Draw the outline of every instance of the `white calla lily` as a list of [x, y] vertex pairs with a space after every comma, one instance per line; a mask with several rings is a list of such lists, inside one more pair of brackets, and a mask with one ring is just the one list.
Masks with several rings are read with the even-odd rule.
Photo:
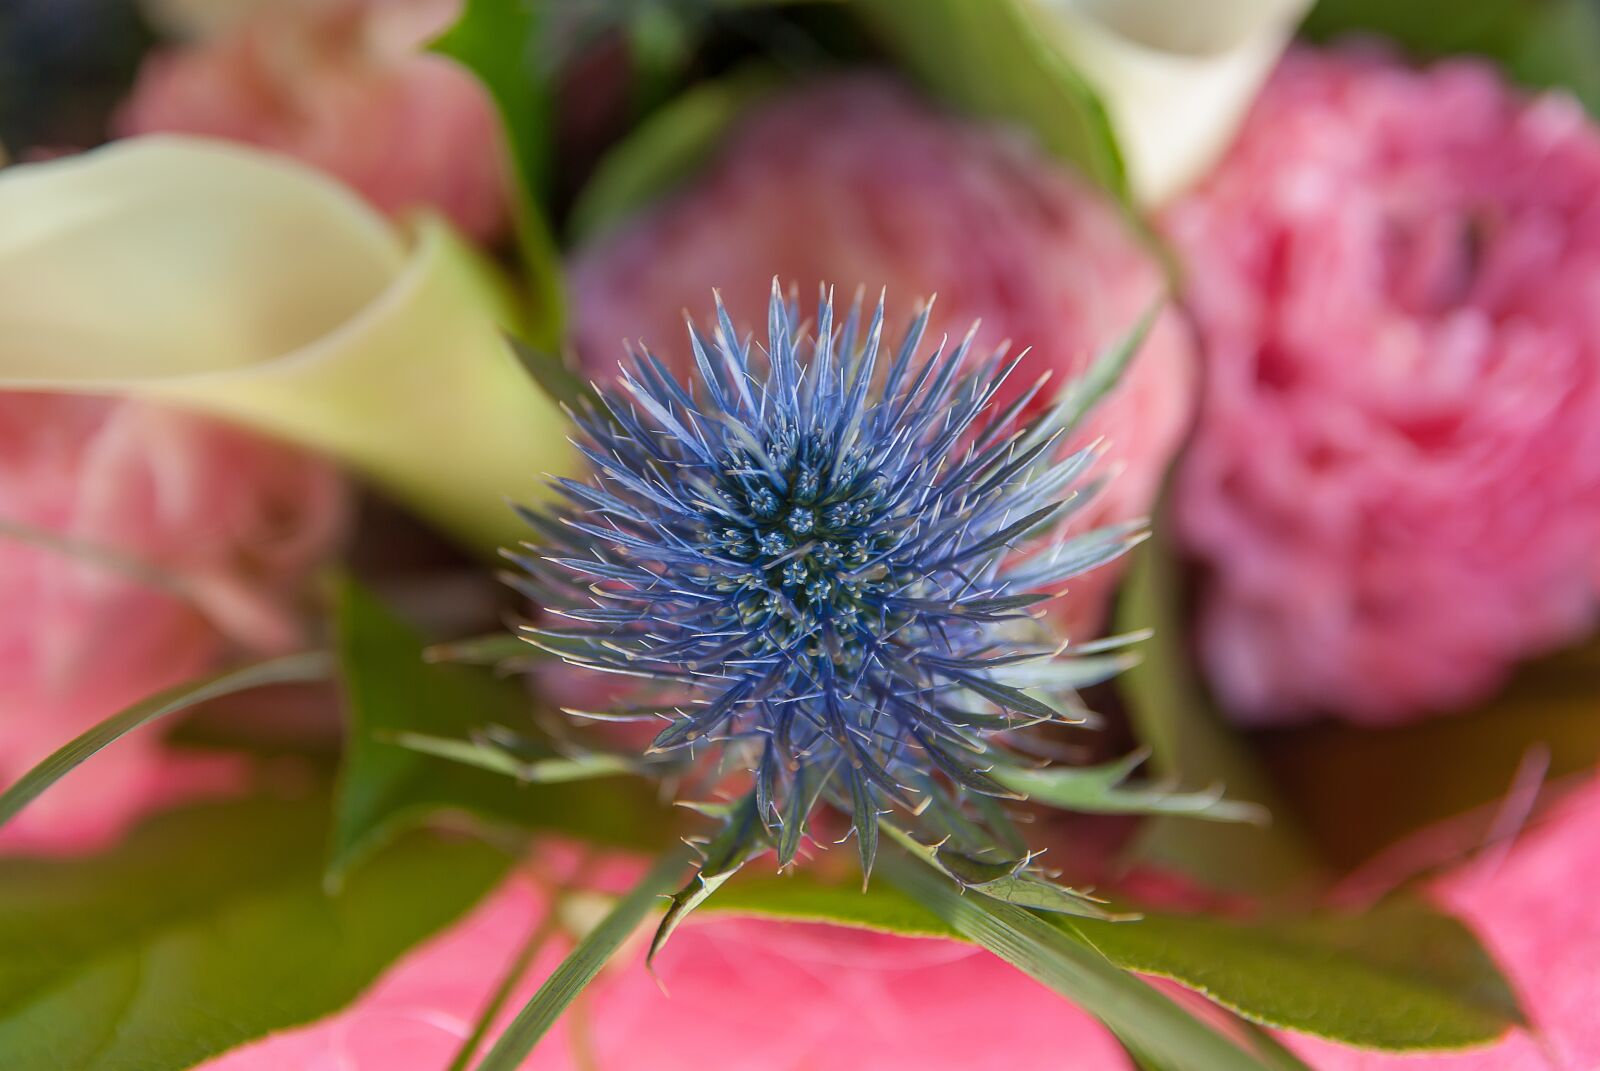
[[1101, 96], [1112, 119], [1127, 162], [1133, 193], [1142, 204], [1159, 204], [1203, 175], [1224, 151], [1254, 97], [1286, 45], [1311, 0], [1029, 0], [1046, 11], [1050, 37]]
[[0, 388], [130, 394], [226, 417], [335, 455], [475, 549], [488, 551], [519, 536], [519, 525], [504, 499], [538, 500], [545, 494], [543, 474], [576, 468], [562, 412], [532, 381], [500, 333], [507, 316], [506, 292], [491, 268], [441, 222], [423, 218], [408, 238], [342, 186], [292, 162], [253, 149], [201, 139], [156, 137], [127, 140], [84, 155], [0, 171]]

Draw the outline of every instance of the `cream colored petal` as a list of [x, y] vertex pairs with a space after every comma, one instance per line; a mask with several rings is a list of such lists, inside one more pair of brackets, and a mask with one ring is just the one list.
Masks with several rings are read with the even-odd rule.
[[0, 171], [0, 387], [132, 393], [226, 416], [338, 456], [477, 549], [488, 551], [521, 535], [502, 497], [541, 498], [543, 473], [574, 467], [564, 417], [527, 376], [500, 336], [504, 294], [489, 268], [439, 221], [423, 220], [408, 244], [386, 221], [338, 184], [268, 153], [199, 139], [160, 137], [128, 140], [83, 156]]
[[1059, 48], [1104, 99], [1126, 157], [1135, 196], [1146, 205], [1159, 204], [1201, 177], [1225, 150], [1245, 112], [1288, 41], [1311, 0], [1021, 0], [1041, 7]]

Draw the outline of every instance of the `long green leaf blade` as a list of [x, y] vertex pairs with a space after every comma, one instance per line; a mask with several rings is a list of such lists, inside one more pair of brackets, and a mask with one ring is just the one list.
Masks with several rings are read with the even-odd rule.
[[209, 700], [272, 684], [309, 682], [327, 678], [333, 673], [333, 659], [327, 652], [311, 651], [270, 659], [181, 684], [139, 702], [107, 718], [52, 753], [0, 795], [0, 826], [61, 778], [96, 753], [136, 729]]
[[513, 1020], [478, 1067], [478, 1071], [516, 1071], [567, 1006], [572, 1003], [650, 911], [657, 899], [669, 892], [689, 858], [686, 851], [673, 851], [662, 857], [632, 891], [614, 906], [604, 919], [578, 943]]
[[[1275, 918], [1227, 918], [1190, 914], [1141, 913], [1137, 921], [1101, 922], [1052, 914], [1037, 917], [1096, 949], [1115, 966], [1141, 974], [1168, 978], [1255, 1022], [1377, 1050], [1392, 1051], [1463, 1046], [1491, 1041], [1524, 1018], [1510, 987], [1466, 926], [1417, 901], [1392, 901], [1360, 914], [1321, 913]], [[975, 940], [903, 888], [880, 879], [865, 891], [854, 885], [827, 884], [807, 873], [738, 877], [700, 909], [712, 915], [737, 915], [829, 923], [881, 932]], [[986, 886], [974, 886], [962, 895], [992, 899]], [[1254, 1045], [1269, 1064], [1279, 1056]]]
[[408, 732], [393, 734], [392, 742], [417, 752], [506, 775], [526, 784], [553, 784], [626, 774], [638, 771], [639, 763], [611, 754], [594, 754], [571, 757], [560, 756], [523, 761], [506, 748], [487, 743]]
[[1074, 164], [1120, 199], [1127, 200], [1129, 187], [1124, 162], [1107, 113], [1096, 93], [1047, 37], [1047, 14], [1036, 4], [1022, 0], [858, 0], [853, 6], [900, 63], [952, 103], [979, 114], [1025, 123], [1049, 152]]
[[1154, 630], [1154, 637], [1141, 647], [1143, 660], [1119, 679], [1118, 689], [1129, 708], [1136, 736], [1151, 750], [1151, 763], [1157, 775], [1187, 786], [1224, 783], [1233, 799], [1263, 806], [1273, 819], [1268, 827], [1203, 823], [1194, 816], [1166, 815], [1146, 824], [1140, 839], [1140, 856], [1161, 866], [1184, 871], [1215, 887], [1261, 896], [1298, 897], [1324, 884], [1328, 875], [1294, 815], [1252, 753], [1208, 701], [1197, 672], [1183, 648], [1184, 623], [1175, 603], [1179, 581], [1159, 509], [1149, 541], [1136, 551], [1117, 608], [1117, 631]]
[[779, 85], [777, 73], [751, 66], [717, 80], [704, 81], [687, 90], [645, 120], [603, 156], [570, 212], [569, 232], [575, 243], [590, 242], [606, 230], [670, 191], [710, 158], [732, 124], [751, 106]]
[[1261, 805], [1224, 798], [1221, 785], [1196, 792], [1172, 791], [1158, 786], [1125, 784], [1131, 775], [1147, 756], [1141, 751], [1110, 763], [1089, 767], [1054, 767], [1032, 770], [997, 769], [992, 775], [1001, 783], [1036, 802], [1068, 810], [1091, 813], [1158, 815], [1177, 815], [1217, 822], [1241, 822], [1263, 826], [1269, 819], [1268, 812]]
[[1155, 1060], [1191, 1071], [1270, 1071], [1270, 1066], [1203, 1024], [1162, 994], [1115, 965], [1090, 946], [1026, 910], [973, 893], [962, 894], [931, 868], [897, 853], [880, 860], [880, 869], [892, 882], [962, 934], [1062, 994]]
[[329, 801], [319, 794], [295, 800], [262, 797], [199, 805], [158, 815], [109, 851], [77, 859], [0, 858], [0, 1065], [11, 1071], [119, 1071], [194, 1067], [253, 1039], [320, 1019], [347, 1005], [408, 950], [454, 923], [503, 877], [511, 858], [474, 839], [415, 833], [397, 840], [365, 861], [335, 895], [322, 887], [322, 857]]
[[510, 154], [514, 218], [523, 267], [533, 305], [527, 325], [532, 343], [552, 353], [559, 348], [564, 307], [560, 255], [542, 208], [549, 189], [552, 156], [553, 60], [548, 32], [553, 5], [535, 0], [466, 0], [457, 21], [431, 44], [432, 50], [458, 61], [482, 82], [500, 114]]
[[1132, 971], [1175, 979], [1255, 1023], [1293, 1029], [1344, 1043], [1393, 1051], [1437, 1051], [1490, 1043], [1526, 1020], [1515, 996], [1487, 953], [1463, 924], [1415, 900], [1394, 900], [1355, 914], [1317, 914], [1294, 919], [1235, 920], [1215, 917], [1149, 914], [1136, 924], [1120, 925], [1075, 919], [1052, 919], [1049, 923], [1087, 941], [1109, 959]]

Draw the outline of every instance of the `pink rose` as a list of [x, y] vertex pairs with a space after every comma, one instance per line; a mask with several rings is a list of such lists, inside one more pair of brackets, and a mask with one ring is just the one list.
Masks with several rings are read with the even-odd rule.
[[1522, 98], [1487, 65], [1463, 60], [1416, 71], [1373, 49], [1291, 53], [1274, 76], [1221, 170], [1166, 215], [1166, 226], [1187, 261], [1187, 289], [1207, 361], [1200, 427], [1179, 471], [1177, 533], [1204, 569], [1197, 636], [1212, 682], [1238, 720], [1266, 724], [1329, 714], [1372, 723], [1396, 722], [1480, 699], [1496, 689], [1516, 661], [1579, 639], [1595, 625], [1600, 504], [1600, 134], [1570, 98]]
[[1489, 857], [1460, 868], [1434, 886], [1441, 905], [1473, 926], [1512, 982], [1538, 1035], [1516, 1032], [1493, 1047], [1464, 1053], [1405, 1057], [1356, 1051], [1301, 1037], [1291, 1042], [1318, 1071], [1590, 1071], [1600, 1065], [1600, 919], [1590, 892], [1600, 880], [1600, 781], [1594, 781], [1570, 797], [1551, 817], [1521, 838], [1504, 858]]
[[[577, 349], [586, 371], [614, 376], [624, 339], [643, 341], [681, 371], [690, 367], [682, 312], [710, 324], [712, 286], [719, 287], [738, 326], [761, 326], [772, 277], [798, 285], [802, 301], [813, 301], [820, 282], [831, 283], [845, 303], [858, 285], [873, 299], [886, 285], [893, 329], [902, 329], [917, 298], [938, 292], [932, 342], [944, 331], [960, 336], [979, 318], [978, 351], [1007, 339], [1032, 350], [1007, 386], [1013, 397], [1048, 372], [1058, 386], [1083, 370], [1100, 347], [1120, 337], [1162, 293], [1162, 275], [1107, 201], [1013, 134], [944, 116], [886, 78], [851, 76], [783, 97], [740, 123], [723, 150], [691, 186], [577, 254], [571, 276]], [[1111, 455], [1100, 471], [1118, 473], [1084, 524], [1126, 520], [1146, 514], [1190, 415], [1191, 343], [1173, 316], [1162, 318], [1124, 382], [1093, 418], [1084, 438], [1107, 437]], [[1100, 623], [1115, 569], [1104, 568], [1074, 583], [1065, 607], [1073, 635], [1091, 634]]]
[[[877, 935], [819, 925], [700, 918], [680, 930], [657, 963], [665, 994], [642, 966], [642, 941], [606, 971], [533, 1052], [526, 1066], [544, 1071], [690, 1071], [709, 1067], [738, 1071], [785, 1071], [823, 1067], [903, 1071], [950, 1067], [981, 1071], [1067, 1066], [1084, 1071], [1127, 1071], [1131, 1066], [1110, 1034], [1058, 996], [987, 953], [953, 942]], [[457, 927], [412, 952], [351, 1008], [319, 1023], [265, 1039], [204, 1065], [206, 1071], [435, 1071], [448, 1065], [508, 964], [546, 909], [547, 898], [520, 878], [509, 883]], [[566, 952], [561, 941], [541, 955], [505, 1014], [507, 1021]]]
[[344, 181], [384, 212], [397, 216], [422, 205], [439, 210], [466, 234], [486, 242], [505, 232], [508, 199], [498, 118], [485, 92], [469, 73], [447, 59], [419, 52], [419, 46], [451, 21], [458, 0], [324, 0], [320, 2], [270, 5], [216, 39], [156, 51], [146, 61], [116, 123], [121, 135], [174, 132], [213, 136], [257, 145], [295, 157]]
[[[344, 488], [336, 472], [319, 461], [251, 434], [142, 403], [49, 394], [0, 394], [0, 586], [6, 611], [0, 619], [0, 784], [9, 784], [67, 740], [130, 703], [208, 670], [229, 645], [257, 652], [282, 652], [300, 640], [294, 605], [311, 568], [324, 560], [344, 527]], [[154, 736], [141, 731], [99, 754], [19, 814], [4, 832], [7, 844], [59, 848], [94, 840], [123, 826], [147, 795], [167, 796], [177, 789]]]

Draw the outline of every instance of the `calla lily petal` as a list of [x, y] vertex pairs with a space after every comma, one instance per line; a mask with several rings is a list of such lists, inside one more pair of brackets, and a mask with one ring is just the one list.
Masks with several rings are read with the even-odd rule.
[[339, 457], [474, 549], [489, 551], [519, 534], [504, 497], [539, 500], [546, 474], [577, 468], [561, 412], [527, 375], [500, 333], [509, 316], [505, 290], [489, 266], [438, 219], [422, 218], [408, 238], [339, 184], [279, 157], [239, 146], [190, 138], [135, 138], [76, 157], [0, 171], [0, 389], [128, 393], [227, 417]]
[[1037, 3], [1049, 12], [1050, 35], [1060, 50], [1100, 94], [1113, 121], [1126, 159], [1134, 195], [1143, 204], [1159, 204], [1197, 179], [1220, 157], [1311, 0], [1216, 0], [1200, 4], [1190, 0], [1024, 0]]

